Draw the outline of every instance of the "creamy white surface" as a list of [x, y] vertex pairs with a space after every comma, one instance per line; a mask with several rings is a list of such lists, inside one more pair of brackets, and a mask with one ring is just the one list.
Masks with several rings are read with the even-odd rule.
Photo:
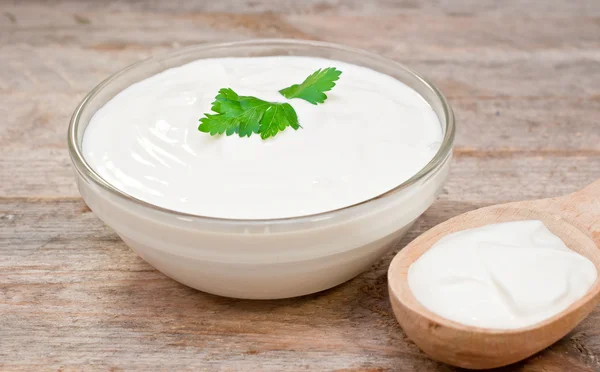
[[[247, 219], [292, 217], [334, 210], [372, 198], [391, 189], [410, 178], [426, 165], [438, 150], [442, 136], [439, 120], [431, 108], [418, 93], [395, 79], [370, 69], [333, 60], [305, 57], [214, 58], [199, 60], [180, 67], [170, 69], [128, 87], [108, 102], [93, 116], [84, 134], [83, 151], [87, 161], [107, 181], [128, 194], [161, 207], [204, 216]], [[199, 118], [208, 112], [218, 90], [228, 86], [241, 95], [252, 95], [270, 101], [289, 102], [295, 108], [302, 128], [296, 131], [290, 128], [270, 139], [263, 140], [257, 135], [247, 138], [208, 135], [197, 130]], [[277, 90], [302, 81], [317, 68], [335, 67], [344, 72], [324, 103], [316, 106], [300, 99], [286, 100]]]
[[441, 239], [409, 267], [408, 284], [415, 297], [424, 307], [445, 318], [469, 325], [487, 328], [506, 329], [520, 328], [535, 324], [555, 315], [586, 294], [596, 279], [597, 270], [591, 261], [566, 247], [562, 240], [550, 232], [541, 221], [532, 220], [493, 224], [448, 235]]

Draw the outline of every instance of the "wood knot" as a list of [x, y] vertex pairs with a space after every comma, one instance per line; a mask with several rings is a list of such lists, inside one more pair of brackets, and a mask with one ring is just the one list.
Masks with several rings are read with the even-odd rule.
[[429, 322], [428, 327], [428, 329], [432, 329], [435, 330], [442, 326], [441, 325], [435, 322]]

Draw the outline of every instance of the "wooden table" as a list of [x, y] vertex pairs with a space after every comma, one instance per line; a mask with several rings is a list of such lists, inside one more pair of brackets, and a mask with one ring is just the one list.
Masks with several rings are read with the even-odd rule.
[[[182, 370], [186, 369], [277, 370], [451, 371], [455, 369], [430, 360], [402, 333], [389, 307], [386, 291], [386, 271], [391, 254], [356, 279], [323, 293], [289, 300], [256, 302], [221, 298], [192, 290], [160, 274], [130, 251], [115, 234], [92, 214], [78, 195], [66, 148], [66, 130], [71, 112], [87, 92], [107, 75], [141, 58], [181, 46], [219, 40], [278, 37], [325, 40], [360, 47], [397, 59], [425, 74], [445, 92], [457, 112], [458, 131], [452, 174], [439, 200], [420, 218], [398, 249], [426, 229], [459, 213], [495, 203], [560, 195], [574, 191], [600, 177], [600, 1], [488, 1], [460, 0], [452, 2], [404, 0], [166, 1], [55, 1], [50, 5], [35, 1], [0, 1], [0, 370]], [[600, 371], [600, 310], [596, 311], [565, 339], [515, 367], [527, 371]]]

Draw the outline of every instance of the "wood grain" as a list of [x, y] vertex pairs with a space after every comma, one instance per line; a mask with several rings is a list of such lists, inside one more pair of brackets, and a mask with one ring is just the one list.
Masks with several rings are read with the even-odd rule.
[[[372, 15], [376, 14], [399, 15], [407, 13], [445, 14], [450, 15], [478, 14], [483, 13], [493, 15], [540, 15], [545, 16], [558, 14], [563, 16], [584, 15], [596, 16], [600, 14], [597, 4], [593, 2], [583, 0], [556, 0], [549, 3], [542, 0], [529, 1], [525, 7], [520, 0], [507, 0], [500, 4], [493, 0], [465, 0], [450, 2], [439, 0], [423, 2], [408, 0], [393, 1], [387, 0], [374, 0], [367, 2], [359, 0], [305, 0], [300, 2], [293, 0], [257, 0], [247, 1], [227, 0], [216, 2], [209, 0], [200, 0], [192, 2], [166, 2], [158, 0], [145, 1], [135, 0], [125, 2], [120, 0], [109, 0], [99, 3], [94, 0], [62, 0], [53, 4], [59, 3], [61, 8], [81, 12], [85, 11], [96, 12], [100, 11], [121, 12], [156, 12], [162, 14], [200, 12], [253, 13], [261, 13], [268, 12], [289, 14]], [[7, 7], [20, 5], [20, 0], [3, 0]], [[28, 8], [36, 5], [28, 4]]]
[[[454, 371], [451, 367], [431, 361], [407, 338], [396, 323], [387, 300], [386, 273], [390, 255], [353, 281], [328, 291], [298, 299], [256, 302], [224, 299], [188, 289], [152, 269], [127, 248], [113, 231], [96, 219], [79, 198], [70, 169], [65, 140], [68, 120], [74, 107], [93, 86], [113, 72], [140, 59], [178, 47], [210, 41], [271, 37], [317, 39], [360, 47], [392, 57], [423, 73], [443, 90], [456, 110], [458, 129], [453, 170], [440, 200], [430, 208], [398, 246], [402, 247], [419, 234], [453, 216], [494, 203], [558, 196], [576, 190], [600, 177], [600, 2], [592, 0], [522, 1], [463, 0], [453, 1], [266, 0], [188, 1], [0, 1], [0, 279], [0, 370], [285, 370]], [[566, 338], [514, 367], [522, 371], [600, 371], [600, 312], [596, 310]]]
[[[80, 368], [87, 363], [94, 363], [98, 369], [113, 367], [144, 370], [160, 359], [162, 368], [221, 367], [225, 369], [246, 368], [261, 365], [270, 370], [309, 368], [314, 370], [344, 368], [378, 368], [394, 370], [400, 365], [406, 370], [436, 371], [445, 368], [426, 359], [412, 343], [408, 342], [396, 323], [387, 300], [385, 284], [389, 255], [368, 272], [346, 284], [319, 294], [283, 301], [250, 301], [225, 299], [196, 291], [179, 284], [152, 269], [134, 254], [77, 199], [27, 199], [0, 200], [0, 239], [0, 306], [3, 319], [0, 365], [3, 369], [34, 369], [44, 366]], [[600, 320], [600, 313], [594, 313], [572, 335], [580, 344], [565, 339], [542, 354], [535, 364], [539, 369], [549, 367], [566, 353], [571, 355], [560, 365], [581, 370], [597, 365], [594, 356], [600, 354], [600, 330], [592, 325]], [[402, 246], [417, 234], [450, 217], [480, 206], [447, 201], [436, 203], [419, 221], [409, 237], [403, 239]], [[583, 346], [585, 353], [578, 351]]]
[[[444, 188], [445, 197], [454, 200], [494, 203], [557, 196], [573, 191], [591, 182], [600, 175], [600, 155], [574, 155], [557, 153], [497, 151], [486, 152], [467, 149], [458, 149], [451, 169], [450, 176]], [[34, 150], [21, 148], [3, 148], [0, 166], [7, 171], [0, 174], [0, 182], [4, 186], [0, 190], [0, 197], [33, 197], [41, 195], [52, 197], [74, 197], [78, 196], [70, 160], [64, 147], [41, 147]], [[28, 159], [25, 167], [23, 159]]]
[[[527, 100], [509, 97], [500, 97], [487, 99], [471, 97], [455, 98], [450, 99], [457, 118], [458, 130], [455, 145], [459, 156], [479, 151], [508, 153], [513, 152], [540, 151], [532, 155], [587, 156], [600, 155], [600, 130], [590, 132], [589, 128], [600, 127], [596, 113], [600, 111], [600, 100], [582, 99], [543, 98]], [[64, 92], [47, 93], [37, 92], [34, 101], [28, 99], [30, 93], [0, 93], [0, 114], [7, 123], [19, 123], [19, 125], [7, 125], [0, 137], [3, 145], [11, 149], [26, 148], [30, 146], [49, 148], [66, 148], [65, 133], [72, 112], [86, 92], [68, 92], [69, 88], [62, 88]], [[97, 81], [91, 79], [88, 85], [90, 90]], [[62, 81], [53, 81], [56, 86], [60, 86]], [[48, 76], [45, 81], [52, 81]]]

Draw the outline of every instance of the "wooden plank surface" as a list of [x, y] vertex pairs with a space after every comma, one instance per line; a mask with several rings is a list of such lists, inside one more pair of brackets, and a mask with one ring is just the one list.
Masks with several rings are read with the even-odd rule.
[[[0, 1], [0, 258], [0, 370], [263, 370], [454, 371], [451, 367], [430, 361], [405, 336], [395, 322], [387, 300], [385, 275], [391, 253], [356, 279], [331, 290], [303, 298], [278, 301], [243, 301], [215, 297], [184, 287], [152, 269], [127, 248], [111, 229], [95, 218], [78, 196], [65, 146], [66, 129], [71, 112], [85, 93], [109, 74], [144, 57], [181, 46], [213, 41], [269, 37], [289, 37], [330, 41], [360, 47], [392, 57], [423, 73], [445, 91], [457, 113], [458, 130], [453, 170], [441, 196], [400, 243], [397, 250], [420, 233], [454, 215], [493, 203], [554, 196], [574, 191], [600, 177], [600, 3], [596, 1], [426, 1], [293, 0], [161, 1]], [[541, 353], [507, 370], [540, 371], [600, 371], [600, 311], [596, 311], [567, 337]]]

